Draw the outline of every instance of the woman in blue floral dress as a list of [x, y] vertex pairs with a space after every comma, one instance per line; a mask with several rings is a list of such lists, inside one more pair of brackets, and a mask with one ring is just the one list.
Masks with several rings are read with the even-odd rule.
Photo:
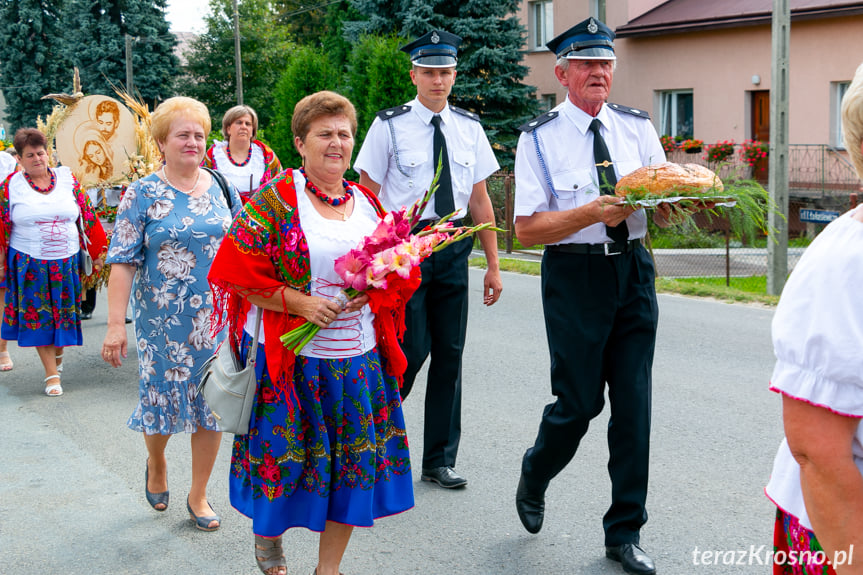
[[198, 528], [209, 532], [218, 528], [221, 521], [207, 501], [206, 488], [219, 447], [221, 434], [209, 408], [197, 391], [202, 363], [212, 355], [222, 337], [211, 337], [212, 296], [206, 279], [210, 264], [242, 201], [234, 187], [223, 191], [211, 174], [199, 168], [210, 128], [209, 113], [204, 105], [190, 98], [178, 97], [166, 100], [152, 113], [151, 132], [166, 162], [159, 171], [131, 185], [120, 202], [108, 256], [112, 268], [108, 288], [108, 328], [103, 347], [103, 359], [117, 368], [128, 353], [124, 311], [132, 294], [140, 381], [138, 405], [126, 425], [136, 431], [142, 431], [149, 456], [145, 473], [145, 496], [155, 511], [167, 510], [169, 497], [165, 448], [171, 435], [181, 432], [191, 433], [192, 481], [186, 508]]

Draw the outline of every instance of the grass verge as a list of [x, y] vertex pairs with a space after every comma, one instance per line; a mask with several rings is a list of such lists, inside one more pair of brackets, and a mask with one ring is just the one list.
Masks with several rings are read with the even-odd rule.
[[[656, 283], [657, 292], [677, 294], [698, 297], [708, 297], [720, 300], [741, 303], [756, 303], [766, 305], [775, 306], [779, 300], [778, 296], [766, 295], [766, 278], [746, 278], [745, 289], [738, 287], [725, 285], [725, 278], [685, 278], [681, 279], [657, 278]], [[500, 258], [500, 270], [530, 275], [540, 276], [540, 262], [517, 259]], [[484, 269], [488, 266], [485, 257], [473, 257], [469, 259], [470, 266]]]

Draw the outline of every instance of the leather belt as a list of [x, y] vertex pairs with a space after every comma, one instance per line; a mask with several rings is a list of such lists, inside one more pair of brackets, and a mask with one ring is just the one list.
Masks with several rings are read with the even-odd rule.
[[[415, 234], [427, 227], [435, 225], [440, 219], [428, 219], [426, 220], [422, 220], [417, 223], [410, 233]], [[459, 227], [463, 225], [463, 221], [460, 219], [456, 220], [450, 220], [454, 227]]]
[[642, 243], [640, 239], [632, 239], [622, 244], [618, 243], [588, 244], [575, 244], [571, 243], [563, 244], [552, 244], [544, 246], [547, 251], [563, 253], [587, 255], [602, 255], [607, 256], [618, 255], [622, 253], [629, 253]]

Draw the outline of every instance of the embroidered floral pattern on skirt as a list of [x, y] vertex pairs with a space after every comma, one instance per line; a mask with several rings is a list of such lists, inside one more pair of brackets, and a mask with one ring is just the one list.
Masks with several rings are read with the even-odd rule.
[[[265, 368], [264, 352], [260, 347], [257, 365], [259, 386], [249, 434], [234, 437], [230, 483], [231, 503], [237, 510], [253, 519], [253, 530], [256, 535], [277, 536], [292, 527], [300, 526], [323, 532], [327, 520], [357, 526], [371, 526], [374, 520], [410, 509], [414, 504], [408, 445], [397, 382], [382, 370], [377, 349], [353, 358], [327, 360], [297, 356], [294, 372], [294, 384], [300, 407], [291, 420], [283, 397], [277, 397]], [[245, 333], [244, 348], [246, 354], [252, 339]]]
[[53, 345], [60, 347], [83, 345], [80, 317], [81, 282], [78, 270], [78, 254], [63, 259], [53, 260], [37, 259], [10, 247], [7, 259], [7, 292], [3, 322], [0, 335], [4, 339], [15, 341], [22, 347]]
[[827, 558], [814, 533], [801, 525], [796, 517], [777, 508], [776, 520], [774, 530], [774, 575], [836, 575], [835, 571], [827, 562]]

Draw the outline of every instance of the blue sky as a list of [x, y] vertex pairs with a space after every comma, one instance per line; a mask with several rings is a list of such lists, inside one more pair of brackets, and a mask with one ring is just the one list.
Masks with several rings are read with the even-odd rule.
[[208, 0], [168, 0], [167, 20], [169, 21], [172, 32], [191, 32], [202, 33], [204, 30], [204, 17], [209, 11], [209, 5]]

